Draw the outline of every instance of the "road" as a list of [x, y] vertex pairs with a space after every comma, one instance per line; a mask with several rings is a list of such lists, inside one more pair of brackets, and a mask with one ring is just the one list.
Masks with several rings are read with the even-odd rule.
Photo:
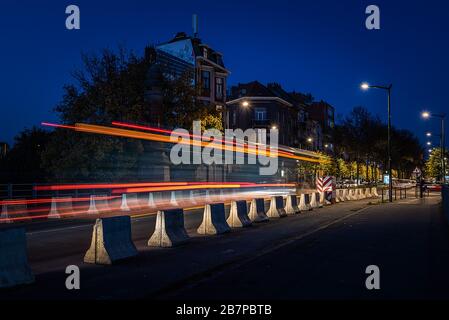
[[[186, 213], [186, 228], [193, 239], [184, 246], [169, 249], [149, 248], [146, 243], [154, 227], [154, 216], [133, 219], [132, 225], [133, 239], [139, 251], [139, 256], [113, 266], [100, 266], [84, 264], [81, 260], [90, 243], [91, 223], [33, 230], [28, 231], [29, 257], [31, 266], [36, 275], [36, 284], [0, 291], [0, 299], [87, 299], [144, 298], [168, 300], [211, 299], [269, 299], [374, 298], [449, 298], [449, 263], [448, 228], [440, 211], [438, 195], [424, 200], [412, 199], [398, 201], [393, 204], [368, 205], [369, 200], [346, 202], [243, 229], [234, 229], [232, 233], [218, 236], [199, 236], [195, 231], [201, 220], [201, 210], [193, 210]], [[73, 263], [81, 268], [81, 289], [69, 291], [65, 287], [65, 267]], [[365, 267], [374, 264], [380, 267], [381, 290], [370, 291], [365, 288]]]

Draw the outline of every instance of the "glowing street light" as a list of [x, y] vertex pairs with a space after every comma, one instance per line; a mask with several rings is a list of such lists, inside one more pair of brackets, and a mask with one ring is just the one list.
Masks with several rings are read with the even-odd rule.
[[421, 114], [422, 118], [426, 119], [430, 118], [430, 113], [426, 111], [423, 111]]
[[313, 139], [309, 137], [307, 140], [310, 144], [311, 143], [313, 142]]
[[444, 157], [445, 151], [445, 118], [446, 114], [442, 113], [443, 114], [438, 114], [432, 113], [428, 111], [422, 111], [421, 115], [423, 119], [435, 118], [439, 118], [441, 122], [441, 134], [439, 135], [440, 139], [441, 157], [441, 169], [442, 181], [444, 185], [446, 182], [446, 176], [445, 171], [446, 173]]
[[277, 126], [273, 125], [271, 128], [271, 130], [277, 130]]
[[431, 146], [432, 144], [429, 140], [427, 143], [428, 146]]
[[243, 107], [248, 107], [249, 106], [249, 102], [247, 101], [243, 101], [242, 104]]
[[427, 137], [431, 137], [432, 135], [432, 133], [431, 132], [427, 132], [426, 135]]
[[392, 179], [391, 152], [391, 92], [392, 84], [387, 86], [371, 85], [365, 82], [360, 85], [362, 90], [366, 91], [371, 88], [381, 89], [387, 91], [387, 96], [388, 100], [387, 105], [388, 122], [387, 131], [387, 140], [388, 164], [389, 186], [389, 201], [392, 202], [393, 200], [393, 187], [392, 183], [393, 177]]

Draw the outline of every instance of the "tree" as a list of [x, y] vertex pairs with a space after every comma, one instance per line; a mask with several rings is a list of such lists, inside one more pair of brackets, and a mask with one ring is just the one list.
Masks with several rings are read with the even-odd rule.
[[[83, 68], [74, 73], [75, 84], [65, 86], [62, 101], [54, 108], [63, 124], [84, 123], [110, 125], [112, 121], [120, 121], [147, 124], [152, 122], [151, 110], [156, 102], [145, 99], [148, 72], [155, 62], [150, 50], [145, 50], [145, 55], [141, 57], [120, 47], [117, 52], [105, 49], [98, 55], [82, 55]], [[49, 178], [61, 181], [101, 181], [134, 180], [139, 179], [139, 169], [148, 162], [149, 154], [159, 152], [157, 158], [161, 157], [160, 145], [139, 140], [81, 133], [58, 128], [42, 156], [44, 166], [49, 173]], [[181, 127], [190, 128], [193, 120], [204, 120], [204, 128], [215, 127], [222, 130], [221, 121], [217, 111], [205, 105], [198, 103], [190, 72], [177, 77], [170, 76], [163, 67], [158, 67], [161, 71], [160, 83], [164, 118], [163, 123], [170, 128]]]
[[49, 141], [52, 134], [45, 130], [33, 126], [31, 129], [25, 129], [14, 138], [14, 144], [11, 150], [7, 154], [2, 166], [5, 173], [2, 175], [4, 182], [25, 183], [35, 182], [41, 180], [45, 177], [45, 173], [41, 167], [41, 157], [42, 153]]
[[[429, 155], [428, 159], [425, 163], [425, 167], [424, 173], [427, 178], [431, 178], [436, 180], [440, 180], [442, 175], [441, 176], [442, 170], [442, 164], [441, 155], [442, 153], [440, 148], [433, 148]], [[449, 153], [446, 149], [445, 159], [445, 163], [447, 169], [448, 167], [448, 161]]]

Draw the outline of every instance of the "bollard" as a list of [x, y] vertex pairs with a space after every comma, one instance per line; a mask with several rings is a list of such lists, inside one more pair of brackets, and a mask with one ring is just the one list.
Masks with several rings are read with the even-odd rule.
[[259, 198], [257, 199], [253, 199], [250, 205], [249, 217], [251, 221], [256, 222], [267, 222], [270, 220], [269, 219], [265, 212], [265, 205], [264, 200], [263, 198]]
[[84, 257], [84, 262], [96, 264], [110, 265], [120, 260], [136, 256], [138, 254], [137, 250], [132, 241], [131, 232], [131, 221], [129, 216], [120, 216], [114, 217], [97, 219], [93, 229], [91, 245]]
[[231, 227], [235, 228], [242, 227], [247, 227], [251, 225], [252, 223], [248, 216], [248, 213], [246, 200], [242, 200], [238, 201], [232, 201], [231, 203], [230, 212], [229, 216], [227, 220], [227, 224]]
[[90, 203], [89, 208], [87, 212], [87, 214], [93, 214], [91, 215], [98, 214], [104, 211], [110, 211], [110, 209], [107, 198], [108, 197], [105, 193], [100, 195], [91, 195], [90, 198]]
[[292, 215], [301, 213], [300, 212], [300, 210], [298, 206], [296, 193], [295, 195], [288, 195], [287, 198], [285, 207], [285, 211], [287, 215]]
[[157, 247], [171, 247], [183, 244], [189, 240], [189, 237], [185, 229], [184, 224], [184, 214], [183, 209], [174, 209], [170, 210], [158, 211], [156, 219], [155, 231], [150, 238], [148, 242], [148, 246]]
[[266, 215], [270, 218], [279, 218], [286, 217], [287, 215], [285, 211], [284, 206], [283, 197], [281, 196], [274, 196], [273, 198], [272, 196], [270, 203], [270, 207]]
[[224, 203], [217, 203], [215, 204], [206, 204], [204, 209], [202, 222], [197, 231], [199, 234], [208, 235], [222, 234], [223, 233], [230, 232], [230, 228], [226, 221]]
[[11, 229], [0, 230], [0, 288], [4, 288], [13, 287], [19, 285], [33, 283], [34, 281], [34, 276], [28, 263], [27, 251], [26, 234], [24, 228], [13, 228]]

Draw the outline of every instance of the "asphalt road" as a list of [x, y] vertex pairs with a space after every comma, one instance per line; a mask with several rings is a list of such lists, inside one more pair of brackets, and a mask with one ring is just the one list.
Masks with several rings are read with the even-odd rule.
[[[193, 210], [186, 213], [186, 228], [193, 239], [184, 246], [169, 249], [149, 248], [146, 243], [154, 227], [154, 216], [132, 219], [133, 240], [139, 251], [139, 256], [112, 266], [89, 265], [82, 262], [84, 254], [89, 245], [92, 227], [92, 223], [34, 228], [28, 231], [29, 258], [31, 266], [36, 275], [36, 282], [32, 285], [0, 291], [0, 299], [102, 299], [131, 298], [172, 299], [252, 299], [369, 298], [448, 297], [449, 282], [445, 273], [449, 268], [448, 231], [438, 207], [439, 196], [425, 200], [403, 200], [394, 204], [368, 205], [369, 200], [342, 203], [298, 215], [272, 221], [243, 229], [234, 229], [232, 233], [216, 236], [199, 236], [195, 231], [201, 220], [202, 210]], [[365, 267], [370, 264], [379, 265], [381, 272], [381, 290], [374, 292], [365, 289]], [[81, 272], [81, 290], [70, 290], [65, 289], [65, 267], [72, 264], [79, 265]]]

